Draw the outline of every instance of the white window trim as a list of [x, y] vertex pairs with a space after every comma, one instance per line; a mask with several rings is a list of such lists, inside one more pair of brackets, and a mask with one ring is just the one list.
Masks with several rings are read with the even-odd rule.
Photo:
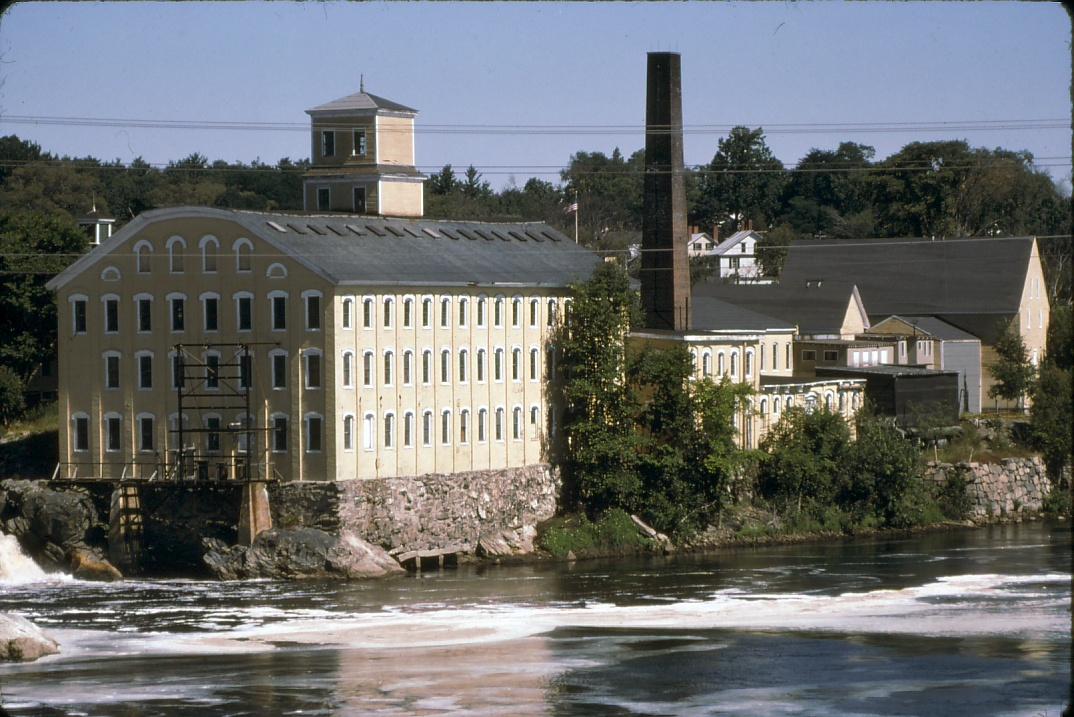
[[[350, 389], [354, 389], [354, 372], [356, 368], [355, 353], [352, 349], [346, 349], [341, 352], [340, 369], [340, 383], [343, 388]], [[347, 368], [348, 358], [350, 371], [348, 376]]]
[[[115, 412], [107, 412], [102, 416], [103, 448], [105, 453], [118, 453], [122, 451], [123, 443], [123, 423], [122, 414]], [[119, 448], [110, 448], [110, 432], [108, 428], [111, 419], [118, 419], [119, 423]]]
[[[70, 431], [71, 439], [71, 450], [76, 453], [85, 453], [89, 452], [91, 444], [89, 415], [84, 412], [81, 411], [70, 414], [71, 427]], [[86, 420], [86, 442], [84, 448], [78, 448], [78, 439], [77, 422], [80, 418]]]
[[[166, 243], [166, 248], [168, 252], [169, 266], [169, 274], [181, 274], [185, 273], [185, 251], [187, 247], [185, 240], [181, 237], [176, 235], [168, 239]], [[174, 259], [175, 255], [173, 248], [177, 245], [181, 247], [182, 257], [182, 268], [178, 272], [175, 268], [175, 263]]]
[[[187, 322], [187, 295], [180, 292], [172, 292], [167, 294], [165, 298], [168, 305], [168, 324], [170, 333], [174, 334], [181, 333], [185, 333]], [[177, 329], [174, 326], [174, 302], [177, 298], [183, 301], [183, 329]]]
[[[422, 412], [422, 423], [421, 427], [422, 437], [422, 446], [428, 447], [435, 445], [435, 437], [436, 427], [434, 424], [434, 415], [432, 409], [427, 409]], [[429, 440], [425, 441], [425, 427], [427, 419], [430, 429], [428, 433]]]
[[[206, 368], [204, 378], [205, 385], [203, 390], [210, 391], [220, 391], [219, 384], [221, 380], [219, 377], [219, 364], [222, 363], [222, 354], [218, 351], [207, 351], [203, 353], [202, 360], [204, 363]], [[208, 360], [211, 356], [216, 358], [218, 362], [217, 366], [218, 368], [217, 383], [217, 387], [211, 387], [208, 382], [209, 374], [208, 368], [209, 360]]]
[[[476, 412], [477, 418], [477, 432], [475, 442], [478, 443], [488, 443], [488, 438], [489, 430], [492, 426], [488, 423], [489, 415], [488, 406], [481, 405]], [[486, 422], [485, 429], [484, 431], [481, 430], [482, 416], [483, 415]]]
[[[102, 382], [102, 386], [104, 390], [111, 391], [119, 390], [123, 386], [122, 373], [122, 356], [121, 352], [112, 350], [102, 352], [102, 364], [104, 371]], [[113, 357], [119, 359], [119, 365], [117, 373], [118, 384], [115, 386], [108, 386], [108, 358]]]
[[382, 363], [381, 369], [384, 374], [382, 385], [385, 387], [393, 387], [395, 384], [395, 357], [393, 349], [385, 349], [382, 353], [381, 357]]
[[[157, 450], [156, 423], [154, 414], [146, 412], [141, 412], [135, 415], [135, 420], [137, 447], [137, 452], [143, 454], [154, 454]], [[151, 442], [154, 447], [147, 449], [142, 447], [143, 440], [142, 421], [145, 417], [153, 421], [153, 426], [151, 436]]]
[[457, 383], [463, 385], [468, 384], [470, 377], [470, 350], [466, 347], [461, 347], [458, 352], [457, 356], [459, 360], [457, 367], [458, 373]]
[[[354, 413], [343, 413], [342, 419], [340, 439], [343, 451], [347, 453], [353, 453], [355, 450], [357, 423]], [[347, 433], [346, 426], [348, 418], [352, 421], [351, 430], [351, 444], [349, 448], [347, 445]]]
[[[214, 235], [206, 235], [201, 238], [198, 245], [201, 254], [202, 266], [202, 274], [215, 274], [219, 272], [220, 248], [220, 242]], [[216, 268], [211, 270], [207, 268], [207, 260], [208, 254], [206, 249], [209, 245], [213, 245], [215, 249], [215, 258]]]
[[[432, 385], [435, 368], [433, 364], [434, 360], [434, 356], [431, 349], [424, 349], [422, 353], [422, 362], [420, 367], [423, 375], [421, 383], [426, 386]], [[428, 358], [429, 371], [425, 373], [426, 355]]]
[[363, 432], [362, 440], [363, 444], [363, 450], [369, 452], [375, 452], [377, 445], [377, 420], [376, 415], [372, 412], [366, 412], [363, 416], [362, 430]]
[[[525, 309], [525, 303], [523, 299], [520, 295], [512, 296], [511, 303], [511, 324], [512, 328], [520, 328], [525, 325], [525, 321], [523, 313]], [[516, 306], [517, 308], [517, 315], [516, 312]]]
[[460, 297], [457, 302], [457, 304], [459, 311], [459, 319], [458, 328], [467, 328], [469, 324], [469, 297]]
[[488, 320], [488, 296], [483, 294], [477, 297], [475, 308], [475, 327], [481, 329], [487, 328]]
[[341, 329], [349, 331], [353, 330], [355, 321], [355, 302], [353, 297], [342, 297], [340, 305], [340, 313]]
[[[511, 427], [512, 441], [523, 441], [525, 438], [525, 420], [526, 418], [524, 408], [521, 404], [516, 404], [512, 409], [511, 419], [512, 423]], [[516, 436], [515, 432], [515, 416], [518, 415], [518, 431]]]
[[324, 323], [323, 316], [319, 317], [321, 325], [316, 328], [311, 328], [309, 324], [309, 299], [315, 296], [318, 300], [318, 308], [322, 314], [324, 309], [323, 294], [320, 290], [305, 290], [301, 292], [301, 296], [303, 303], [303, 315], [305, 330], [309, 332], [321, 332]]
[[[367, 350], [362, 353], [363, 364], [361, 368], [363, 375], [362, 387], [375, 387], [377, 383], [377, 370], [375, 353], [371, 350]], [[368, 382], [366, 379], [366, 364], [367, 360], [369, 365]]]
[[441, 328], [450, 328], [451, 324], [452, 310], [452, 302], [450, 297], [441, 297], [439, 302], [440, 318], [439, 324]]
[[[416, 425], [414, 412], [409, 410], [404, 413], [401, 434], [403, 437], [403, 441], [400, 448], [407, 449], [413, 449], [415, 444], [415, 432]], [[408, 435], [407, 430], [409, 426], [409, 441], [406, 440]]]
[[458, 445], [468, 445], [472, 442], [469, 434], [472, 434], [473, 429], [472, 414], [468, 407], [464, 407], [459, 410], [458, 430], [459, 430]]
[[[323, 415], [315, 412], [307, 412], [303, 418], [303, 423], [305, 430], [305, 452], [318, 454], [323, 452], [325, 440], [325, 427]], [[321, 447], [313, 450], [310, 445], [311, 432], [309, 427], [311, 419], [316, 419], [320, 420], [320, 441]]]
[[113, 282], [121, 280], [122, 275], [118, 268], [114, 266], [108, 266], [103, 269], [100, 274], [100, 280], [107, 282]]
[[265, 278], [274, 279], [283, 279], [288, 277], [288, 271], [286, 266], [278, 262], [270, 264], [266, 271]]
[[[154, 298], [152, 294], [146, 293], [138, 293], [133, 298], [135, 306], [135, 319], [136, 333], [146, 335], [152, 333], [153, 315], [153, 306]], [[140, 301], [147, 300], [150, 302], [150, 322], [151, 328], [148, 330], [141, 330]]]
[[[421, 327], [425, 329], [431, 329], [434, 323], [434, 319], [435, 303], [431, 295], [423, 295], [420, 302], [422, 314], [422, 320]], [[428, 319], [427, 323], [425, 320], [424, 308], [427, 301], [429, 306]]]
[[[155, 377], [152, 375], [156, 373], [154, 362], [154, 352], [151, 350], [140, 350], [134, 353], [135, 363], [135, 369], [137, 390], [142, 391], [152, 391]], [[141, 358], [149, 357], [151, 369], [151, 384], [147, 387], [142, 385]]]
[[[131, 249], [135, 259], [135, 272], [138, 274], [148, 274], [152, 272], [152, 261], [154, 250], [152, 243], [144, 239], [137, 242]], [[148, 249], [148, 257], [149, 269], [143, 271], [141, 268], [141, 253], [142, 249]]]
[[[503, 383], [505, 375], [507, 371], [506, 360], [506, 352], [502, 346], [497, 346], [492, 353], [492, 374], [494, 383]], [[497, 376], [497, 363], [499, 364], [499, 371]], [[501, 357], [498, 363], [497, 357]]]
[[390, 410], [384, 413], [383, 418], [385, 425], [383, 433], [383, 448], [386, 450], [395, 450], [397, 442], [397, 437], [398, 427], [396, 419], [396, 415], [394, 411]]
[[[121, 324], [119, 313], [121, 304], [120, 298], [118, 294], [105, 294], [100, 297], [102, 309], [102, 329], [104, 334], [109, 335], [114, 335], [120, 333], [119, 328], [119, 324]], [[114, 330], [108, 330], [107, 325], [107, 301], [116, 301], [116, 306], [117, 328]], [[88, 328], [88, 304], [87, 302], [87, 330]]]
[[493, 300], [493, 328], [502, 328], [505, 323], [506, 300], [503, 295], [496, 295]]
[[[255, 296], [252, 292], [244, 291], [232, 293], [232, 295], [235, 311], [235, 326], [237, 332], [246, 333], [253, 331], [255, 320], [254, 316], [255, 312], [254, 300]], [[241, 321], [240, 300], [245, 298], [250, 300], [250, 328], [246, 329], [240, 328]]]
[[381, 302], [382, 313], [381, 320], [381, 327], [385, 329], [390, 329], [394, 328], [395, 318], [394, 313], [394, 297], [390, 296], [384, 296]]
[[[71, 314], [72, 335], [84, 335], [88, 333], [90, 320], [89, 317], [89, 306], [88, 297], [84, 294], [74, 294], [68, 297]], [[75, 304], [80, 301], [85, 304], [85, 329], [81, 331], [77, 330]]]
[[[273, 412], [269, 417], [269, 444], [271, 453], [276, 454], [283, 454], [289, 452], [291, 426], [288, 414], [281, 412]], [[275, 423], [277, 418], [283, 418], [287, 423], [287, 431], [288, 433], [285, 448], [281, 449], [277, 449], [275, 443]]]
[[[235, 257], [235, 269], [236, 273], [251, 273], [253, 269], [253, 259], [254, 245], [249, 239], [242, 237], [233, 242], [232, 247], [232, 251]], [[240, 268], [240, 250], [245, 247], [249, 248], [250, 268], [246, 269]]]
[[[286, 390], [289, 382], [288, 369], [288, 351], [285, 349], [273, 349], [268, 352], [269, 364], [269, 375], [271, 390], [278, 391], [282, 391]], [[275, 356], [283, 356], [285, 360], [285, 367], [284, 384], [281, 388], [276, 386], [275, 361]]]
[[[454, 355], [450, 348], [446, 346], [442, 346], [439, 355], [439, 364], [438, 369], [439, 385], [452, 385], [454, 372]], [[447, 370], [445, 372], [445, 355], [446, 357], [446, 366]]]
[[[270, 331], [277, 333], [286, 332], [289, 323], [287, 315], [290, 309], [288, 300], [289, 298], [287, 291], [280, 290], [268, 291], [267, 298], [269, 305], [269, 315]], [[275, 326], [275, 311], [274, 300], [281, 297], [285, 299], [285, 325], [282, 329]]]
[[[539, 326], [540, 320], [540, 299], [533, 298], [529, 302], [530, 319], [528, 323], [531, 328], [535, 328]], [[535, 304], [537, 308], [533, 308]]]
[[410, 349], [405, 349], [401, 354], [402, 359], [400, 367], [400, 385], [405, 386], [412, 386], [414, 383], [414, 372], [415, 368], [414, 361], [414, 352]]
[[[376, 300], [372, 297], [363, 297], [361, 304], [363, 313], [362, 317], [364, 330], [375, 330], [377, 323]], [[365, 320], [366, 314], [365, 309], [366, 305], [370, 307], [368, 315], [369, 319], [367, 324]]]
[[403, 295], [401, 304], [402, 312], [400, 319], [400, 326], [405, 329], [413, 329], [415, 325], [415, 312], [417, 305], [417, 301], [413, 295]]
[[[438, 427], [440, 436], [440, 445], [452, 445], [454, 436], [453, 433], [454, 427], [452, 417], [452, 412], [450, 408], [442, 408], [439, 413], [440, 422]], [[444, 432], [444, 421], [445, 415], [447, 418], [447, 430]], [[444, 440], [446, 435], [447, 440]]]
[[[507, 432], [506, 419], [507, 417], [504, 405], [498, 405], [492, 412], [491, 431], [494, 437], [493, 441], [504, 443]], [[501, 430], [499, 438], [495, 436], [498, 418], [500, 421], [499, 426]]]
[[[303, 363], [303, 384], [305, 389], [310, 390], [321, 390], [324, 388], [325, 376], [325, 368], [324, 353], [319, 349], [313, 348], [302, 349]], [[311, 386], [309, 382], [310, 375], [309, 368], [309, 361], [312, 356], [318, 357], [320, 366], [319, 369], [320, 386]]]
[[[202, 327], [204, 332], [209, 333], [219, 332], [220, 320], [220, 305], [221, 301], [219, 293], [213, 292], [203, 292], [199, 297], [202, 315]], [[206, 303], [208, 299], [215, 299], [217, 303], [217, 327], [214, 329], [210, 329], [207, 322], [208, 314], [206, 307]]]
[[[525, 372], [524, 360], [525, 356], [521, 345], [514, 345], [511, 349], [511, 362], [510, 371], [512, 376], [511, 381], [514, 383], [522, 383]], [[515, 361], [517, 355], [517, 363]], [[517, 365], [517, 373], [515, 371]]]

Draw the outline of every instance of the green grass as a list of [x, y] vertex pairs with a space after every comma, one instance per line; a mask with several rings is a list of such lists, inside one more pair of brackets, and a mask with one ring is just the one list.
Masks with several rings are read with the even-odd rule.
[[539, 546], [558, 558], [565, 558], [570, 553], [579, 558], [638, 553], [651, 550], [655, 547], [653, 542], [641, 533], [628, 514], [622, 510], [614, 509], [607, 512], [596, 521], [591, 521], [584, 515], [571, 515], [554, 518], [543, 525], [538, 538]]
[[49, 403], [38, 407], [30, 411], [27, 415], [3, 428], [0, 437], [0, 478], [22, 477], [27, 478], [46, 478], [50, 477], [58, 460], [58, 415], [56, 403]]

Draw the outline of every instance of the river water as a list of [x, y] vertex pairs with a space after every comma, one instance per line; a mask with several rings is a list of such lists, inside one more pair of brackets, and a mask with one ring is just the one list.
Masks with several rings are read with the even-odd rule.
[[594, 715], [1015, 715], [1059, 717], [1067, 694], [1069, 673], [1071, 533], [1065, 524], [1034, 523], [929, 534], [906, 539], [725, 550], [710, 554], [618, 561], [500, 567], [478, 566], [381, 582], [353, 583], [210, 582], [170, 580], [100, 584], [8, 574], [0, 586], [0, 611], [21, 613], [50, 632], [62, 644], [62, 655], [0, 668], [1, 704], [13, 715]]

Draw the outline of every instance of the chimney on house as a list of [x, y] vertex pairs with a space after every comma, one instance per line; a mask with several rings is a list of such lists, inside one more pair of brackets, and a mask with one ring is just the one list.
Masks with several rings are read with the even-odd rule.
[[646, 328], [685, 332], [690, 324], [690, 283], [687, 253], [687, 218], [684, 177], [681, 89], [681, 58], [679, 53], [648, 53], [647, 82], [645, 162], [641, 282], [642, 299]]

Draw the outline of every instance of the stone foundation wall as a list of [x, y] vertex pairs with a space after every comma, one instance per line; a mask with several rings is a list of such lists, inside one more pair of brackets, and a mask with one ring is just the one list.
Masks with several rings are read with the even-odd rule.
[[1000, 463], [962, 463], [954, 464], [930, 462], [925, 471], [925, 479], [944, 484], [949, 475], [962, 473], [967, 482], [966, 491], [970, 501], [970, 519], [985, 519], [1040, 512], [1051, 487], [1044, 464], [1039, 457], [1027, 458], [1009, 458]]
[[270, 484], [269, 493], [274, 526], [285, 528], [314, 527], [333, 533], [344, 529], [351, 530], [367, 541], [397, 552], [453, 549], [458, 552], [472, 553], [481, 545], [489, 552], [529, 552], [536, 524], [554, 515], [560, 486], [557, 473], [548, 465], [534, 465], [521, 468], [451, 474], [432, 474], [407, 478], [360, 479], [331, 482]]

